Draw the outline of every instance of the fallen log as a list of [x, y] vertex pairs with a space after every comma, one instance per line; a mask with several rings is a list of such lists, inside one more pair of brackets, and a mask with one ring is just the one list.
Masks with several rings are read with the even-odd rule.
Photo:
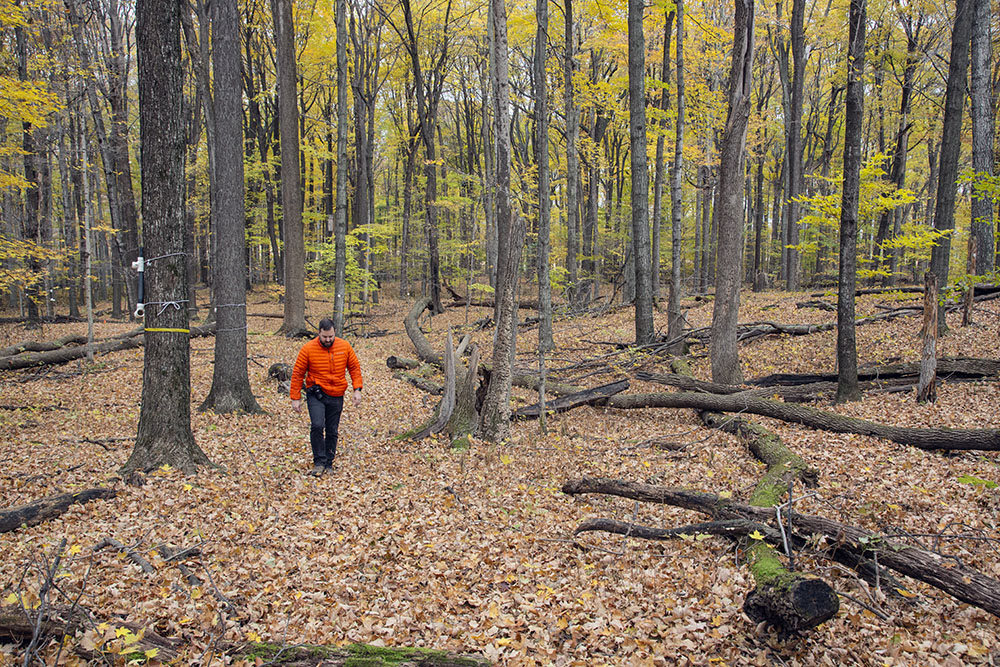
[[877, 437], [926, 450], [961, 450], [1000, 451], [1000, 429], [965, 429], [904, 427], [883, 424], [804, 406], [742, 394], [719, 395], [688, 392], [617, 395], [608, 400], [607, 407], [617, 409], [635, 409], [656, 407], [675, 408], [689, 408], [719, 412], [752, 413], [835, 433], [852, 433]]
[[[637, 380], [653, 382], [686, 390], [718, 394], [744, 394], [763, 397], [779, 397], [786, 402], [807, 402], [827, 399], [835, 395], [837, 388], [837, 381], [824, 381], [798, 385], [785, 385], [762, 387], [752, 387], [741, 385], [728, 385], [706, 381], [679, 374], [660, 374], [640, 371], [635, 374]], [[859, 388], [863, 391], [873, 392], [886, 391], [906, 391], [914, 388], [914, 378], [901, 377], [882, 380], [859, 382]], [[961, 381], [971, 378], [956, 378]]]
[[407, 382], [415, 387], [432, 395], [438, 396], [443, 395], [444, 387], [425, 378], [404, 371], [400, 371], [393, 374], [393, 378]]
[[[815, 627], [835, 616], [839, 610], [839, 598], [826, 581], [794, 572], [793, 544], [784, 543], [788, 560], [787, 568], [767, 541], [751, 539], [744, 543], [750, 568], [756, 585], [744, 600], [744, 611], [755, 623], [766, 622], [779, 628], [784, 633], [798, 633]], [[699, 409], [699, 416], [706, 425], [735, 435], [746, 444], [753, 455], [767, 466], [767, 470], [758, 482], [749, 500], [750, 506], [770, 508], [780, 504], [787, 488], [790, 496], [793, 483], [799, 481], [810, 487], [817, 486], [819, 473], [785, 445], [778, 435], [759, 425], [739, 417]], [[677, 359], [672, 366], [681, 374], [690, 376], [690, 368], [686, 362]]]
[[386, 364], [388, 368], [396, 370], [410, 370], [418, 368], [423, 364], [420, 361], [392, 355], [386, 359]]
[[105, 499], [115, 497], [116, 491], [106, 488], [92, 488], [80, 492], [60, 494], [36, 500], [23, 505], [0, 511], [0, 533], [10, 532], [24, 526], [33, 526], [60, 515], [67, 511], [72, 505], [78, 503], [82, 504], [97, 499]]
[[[553, 400], [547, 400], [545, 408], [547, 413], [557, 413], [564, 412], [582, 405], [590, 405], [601, 402], [628, 389], [629, 381], [625, 379], [559, 397]], [[540, 414], [540, 405], [536, 403], [517, 410], [512, 416], [512, 419], [538, 418]], [[550, 392], [550, 386], [546, 383], [546, 392]]]
[[79, 345], [87, 343], [87, 337], [82, 335], [70, 334], [51, 341], [24, 341], [8, 347], [0, 349], [0, 358], [8, 357], [27, 352], [44, 352], [59, 349], [71, 345]]
[[[954, 559], [908, 544], [900, 543], [896, 537], [878, 534], [826, 518], [792, 512], [792, 522], [799, 536], [822, 535], [828, 543], [855, 554], [875, 558], [880, 565], [933, 586], [960, 600], [1000, 617], [1000, 582]], [[593, 493], [618, 496], [634, 500], [667, 504], [699, 512], [718, 520], [742, 519], [748, 521], [769, 524], [776, 518], [772, 508], [761, 508], [731, 501], [714, 494], [604, 478], [584, 478], [565, 482], [561, 491], [570, 495]]]
[[[857, 296], [890, 293], [905, 293], [922, 294], [925, 288], [921, 286], [884, 286], [886, 287], [857, 289], [855, 293]], [[978, 284], [974, 286], [974, 293], [978, 296], [986, 296], [1000, 293], [1000, 286], [989, 284]], [[809, 296], [816, 298], [836, 295], [837, 291], [833, 290], [828, 292], [813, 293]]]
[[798, 302], [795, 304], [797, 309], [801, 309], [810, 308], [834, 312], [836, 311], [836, 305], [829, 302], [817, 299], [802, 302]]
[[[83, 358], [87, 355], [87, 345], [71, 347], [65, 347], [43, 352], [29, 352], [11, 357], [0, 359], [0, 370], [14, 370], [49, 365], [57, 365]], [[94, 356], [130, 349], [142, 347], [144, 343], [143, 330], [138, 329], [108, 340], [93, 344], [92, 348]], [[214, 333], [215, 323], [204, 327], [192, 327], [190, 331], [190, 338], [204, 336]]]
[[[964, 379], [976, 379], [994, 377], [1000, 375], [1000, 360], [980, 358], [957, 357], [939, 359], [937, 363], [937, 375], [945, 380]], [[873, 366], [859, 369], [858, 376], [860, 381], [871, 381], [908, 378], [915, 382], [920, 374], [920, 362], [906, 362], [896, 364]], [[745, 384], [762, 387], [779, 386], [789, 386], [821, 382], [837, 382], [837, 373], [790, 374], [778, 373], [749, 380]]]

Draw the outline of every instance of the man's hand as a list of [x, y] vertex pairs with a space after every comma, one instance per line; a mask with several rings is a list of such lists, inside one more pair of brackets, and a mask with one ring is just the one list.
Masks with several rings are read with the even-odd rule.
[[302, 400], [297, 400], [293, 399], [292, 402], [292, 409], [300, 414], [302, 410], [301, 401]]
[[360, 407], [362, 400], [362, 392], [359, 390], [355, 390], [353, 393], [353, 404], [355, 408]]

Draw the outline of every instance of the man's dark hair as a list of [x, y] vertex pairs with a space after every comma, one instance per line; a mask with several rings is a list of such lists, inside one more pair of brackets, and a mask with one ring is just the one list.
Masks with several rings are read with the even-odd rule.
[[323, 318], [319, 323], [319, 330], [324, 331], [334, 329], [335, 326], [333, 321], [329, 318]]

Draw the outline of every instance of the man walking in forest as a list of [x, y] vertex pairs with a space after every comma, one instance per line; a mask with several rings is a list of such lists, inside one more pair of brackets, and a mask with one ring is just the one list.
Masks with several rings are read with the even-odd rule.
[[337, 444], [339, 424], [344, 402], [344, 395], [348, 388], [346, 372], [350, 373], [353, 389], [352, 396], [355, 408], [361, 405], [362, 379], [359, 361], [352, 347], [346, 340], [336, 337], [333, 321], [327, 318], [320, 320], [318, 336], [304, 345], [299, 352], [292, 374], [290, 395], [293, 410], [302, 413], [301, 396], [304, 380], [307, 405], [311, 424], [310, 435], [314, 466], [308, 474], [318, 476], [331, 472]]

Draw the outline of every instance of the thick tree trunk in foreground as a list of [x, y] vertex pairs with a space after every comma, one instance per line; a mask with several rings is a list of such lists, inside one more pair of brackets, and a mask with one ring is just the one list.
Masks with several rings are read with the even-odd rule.
[[138, 54], [143, 230], [147, 255], [152, 258], [145, 273], [147, 303], [154, 306], [147, 309], [145, 315], [146, 344], [144, 357], [142, 398], [137, 436], [134, 449], [123, 469], [125, 473], [151, 470], [167, 464], [189, 473], [210, 461], [194, 440], [190, 424], [190, 375], [187, 268], [184, 253], [185, 214], [183, 205], [185, 132], [182, 124], [183, 74], [181, 63], [179, 4], [140, 0], [137, 5], [137, 38]]
[[[348, 170], [347, 146], [348, 122], [348, 114], [346, 88], [347, 60], [346, 52], [347, 36], [346, 13], [346, 0], [336, 0], [335, 9], [335, 19], [337, 34], [336, 56], [337, 60], [337, 163], [336, 198], [334, 229], [335, 259], [334, 306], [333, 318], [336, 335], [343, 336], [346, 283], [346, 249]], [[404, 263], [401, 275], [401, 284], [406, 284], [406, 271]], [[410, 194], [408, 180], [406, 196]], [[412, 156], [407, 163], [412, 164]]]
[[489, 387], [481, 409], [479, 433], [488, 442], [501, 442], [509, 436], [510, 422], [510, 394], [513, 376], [513, 363], [516, 341], [514, 336], [515, 294], [517, 278], [517, 271], [526, 231], [523, 219], [517, 215], [510, 226], [509, 251], [506, 255], [507, 262], [498, 274], [504, 277], [498, 296], [500, 316], [496, 325]]
[[[827, 543], [854, 554], [875, 557], [880, 565], [934, 586], [962, 601], [978, 607], [996, 616], [1000, 616], [1000, 582], [945, 556], [914, 546], [897, 542], [892, 537], [876, 534], [826, 518], [796, 513], [792, 517], [793, 526], [800, 535], [822, 535]], [[776, 518], [773, 508], [759, 508], [725, 499], [715, 494], [604, 478], [584, 478], [565, 482], [561, 491], [571, 495], [594, 493], [618, 496], [639, 501], [667, 504], [699, 512], [719, 520], [741, 519], [755, 524], [746, 527], [747, 533], [755, 529], [757, 524], [768, 524]], [[731, 526], [729, 532], [734, 533], [738, 528]]]
[[199, 409], [225, 413], [259, 413], [261, 409], [251, 391], [247, 369], [247, 332], [246, 286], [247, 282], [243, 152], [242, 89], [240, 74], [240, 15], [237, 0], [212, 0], [214, 96], [216, 115], [215, 169], [214, 177], [217, 181], [213, 232], [216, 236], [212, 284], [216, 314], [215, 362], [211, 390]]
[[857, 373], [857, 350], [855, 330], [856, 309], [854, 295], [857, 277], [857, 253], [858, 213], [860, 190], [861, 144], [863, 129], [863, 73], [866, 38], [865, 25], [866, 15], [865, 0], [851, 0], [849, 16], [849, 41], [845, 131], [844, 168], [840, 222], [839, 266], [838, 270], [837, 345], [838, 381], [837, 402], [854, 401], [860, 398]]
[[744, 157], [750, 106], [754, 44], [754, 0], [736, 0], [734, 45], [729, 80], [729, 111], [721, 150], [717, 204], [718, 228], [716, 297], [713, 309], [711, 359], [712, 379], [717, 382], [734, 383], [741, 382], [743, 378], [737, 347], [737, 331], [740, 287], [742, 275]]
[[66, 493], [44, 498], [19, 506], [0, 511], [0, 533], [10, 532], [24, 526], [33, 526], [60, 515], [69, 509], [71, 505], [78, 503], [82, 504], [92, 500], [114, 498], [116, 494], [115, 490], [104, 488], [95, 488], [73, 493]]
[[640, 345], [652, 342], [655, 333], [653, 321], [653, 294], [651, 276], [651, 255], [649, 221], [646, 116], [645, 70], [645, 42], [643, 30], [644, 0], [628, 0], [628, 82], [631, 192], [631, 228], [635, 294], [635, 343]]

